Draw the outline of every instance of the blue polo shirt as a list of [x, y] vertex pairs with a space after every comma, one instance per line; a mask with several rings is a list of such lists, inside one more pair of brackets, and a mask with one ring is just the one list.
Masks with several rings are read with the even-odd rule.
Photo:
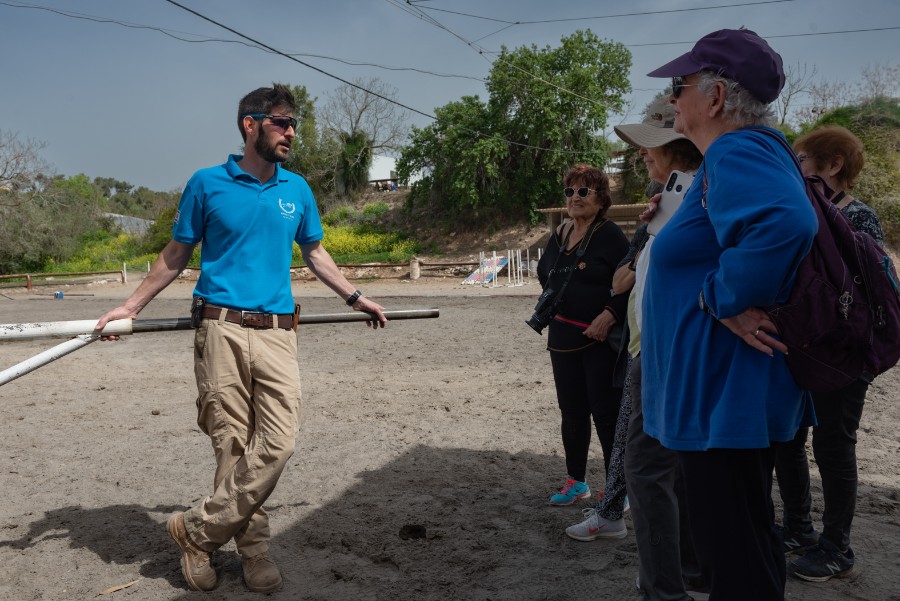
[[308, 244], [322, 239], [323, 231], [313, 195], [306, 181], [300, 176], [283, 169], [277, 165], [273, 177], [264, 183], [239, 168], [240, 155], [230, 155], [225, 164], [197, 171], [188, 182], [182, 194], [173, 225], [173, 239], [184, 244], [201, 243], [201, 274], [194, 293], [211, 304], [234, 309], [285, 314], [294, 311], [290, 277], [293, 242]]

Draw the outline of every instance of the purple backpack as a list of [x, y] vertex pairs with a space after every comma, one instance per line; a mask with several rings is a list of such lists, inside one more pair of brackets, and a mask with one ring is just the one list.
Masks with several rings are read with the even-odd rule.
[[[765, 309], [778, 328], [780, 337], [789, 349], [786, 361], [796, 382], [802, 387], [815, 392], [828, 392], [842, 388], [857, 380], [871, 382], [876, 376], [897, 364], [900, 359], [900, 293], [897, 273], [890, 258], [872, 237], [856, 230], [842, 212], [829, 199], [831, 192], [819, 177], [805, 178], [806, 192], [818, 218], [818, 230], [809, 253], [800, 264], [788, 302]], [[764, 130], [756, 130], [779, 140], [787, 149], [800, 170], [798, 158], [785, 140]]]

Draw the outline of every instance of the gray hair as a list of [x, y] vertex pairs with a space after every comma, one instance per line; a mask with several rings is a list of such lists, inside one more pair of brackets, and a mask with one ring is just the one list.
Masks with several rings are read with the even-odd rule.
[[737, 127], [758, 126], [771, 126], [774, 121], [774, 114], [769, 104], [756, 99], [752, 94], [735, 81], [709, 70], [699, 72], [699, 81], [698, 86], [703, 95], [709, 95], [713, 90], [716, 83], [722, 83], [725, 87], [726, 94], [723, 115], [724, 119]]

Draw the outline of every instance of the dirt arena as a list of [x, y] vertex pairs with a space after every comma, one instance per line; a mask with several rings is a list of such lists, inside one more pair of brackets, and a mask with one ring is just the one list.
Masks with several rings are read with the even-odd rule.
[[[301, 328], [302, 423], [296, 452], [268, 504], [274, 538], [271, 552], [285, 575], [285, 588], [272, 598], [307, 600], [509, 600], [636, 599], [637, 552], [633, 534], [621, 540], [581, 543], [566, 538], [563, 528], [580, 520], [582, 507], [552, 508], [545, 501], [564, 475], [556, 402], [545, 341], [524, 325], [539, 290], [536, 283], [513, 289], [463, 286], [458, 278], [430, 278], [413, 282], [397, 279], [358, 283], [359, 287], [389, 308], [439, 308], [440, 319], [395, 322], [376, 334], [361, 324], [310, 325]], [[197, 429], [190, 332], [136, 335], [117, 343], [95, 343], [0, 388], [0, 422], [6, 423], [0, 458], [0, 599], [56, 601], [100, 598], [141, 600], [258, 599], [241, 583], [239, 559], [231, 543], [213, 556], [221, 575], [219, 588], [208, 594], [188, 592], [178, 565], [179, 555], [163, 529], [166, 516], [195, 503], [211, 490], [214, 462], [208, 439]], [[893, 369], [871, 385], [859, 437], [860, 491], [852, 542], [859, 566], [853, 577], [816, 585], [788, 579], [787, 599], [809, 601], [900, 601], [900, 368]], [[7, 289], [0, 296], [0, 323], [96, 318], [129, 294], [130, 284], [66, 289], [64, 300]], [[146, 308], [141, 318], [186, 316], [193, 283], [177, 282]], [[319, 283], [303, 283], [294, 289], [307, 312], [339, 312], [347, 309]], [[0, 344], [0, 368], [5, 369], [55, 344], [54, 340]], [[602, 490], [602, 457], [594, 440], [588, 477], [593, 490]], [[821, 490], [814, 468], [814, 518], [821, 518]]]

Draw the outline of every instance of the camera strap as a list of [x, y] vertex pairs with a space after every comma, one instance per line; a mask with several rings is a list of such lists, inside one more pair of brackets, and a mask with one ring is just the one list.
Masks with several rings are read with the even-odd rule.
[[[585, 253], [594, 229], [598, 223], [602, 223], [603, 218], [598, 216], [590, 225], [581, 240], [575, 254], [575, 260], [574, 265], [578, 264], [580, 259]], [[555, 273], [559, 260], [568, 244], [569, 237], [574, 230], [574, 222], [559, 248], [556, 260], [550, 274]], [[557, 304], [561, 303], [563, 299], [565, 291], [575, 271], [575, 267], [568, 269], [564, 282], [557, 296]], [[548, 286], [549, 284], [549, 276], [548, 278]]]

